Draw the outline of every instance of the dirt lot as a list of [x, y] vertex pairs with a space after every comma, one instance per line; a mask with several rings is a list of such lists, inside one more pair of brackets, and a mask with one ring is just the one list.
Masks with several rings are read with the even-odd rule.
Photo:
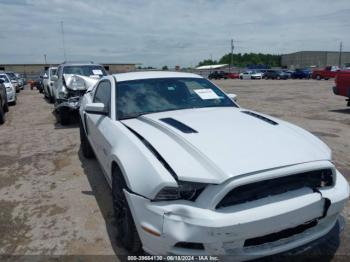
[[[110, 191], [96, 160], [85, 160], [79, 150], [79, 133], [78, 126], [63, 127], [57, 124], [52, 112], [53, 106], [47, 103], [37, 91], [24, 90], [19, 95], [17, 105], [10, 108], [6, 122], [0, 129], [0, 254], [35, 255], [119, 255], [108, 259], [115, 261], [128, 253], [116, 242], [112, 216]], [[216, 83], [227, 92], [238, 94], [238, 101], [241, 106], [272, 115], [294, 123], [308, 130], [318, 136], [332, 148], [335, 164], [350, 181], [350, 108], [346, 108], [344, 99], [333, 95], [331, 91], [332, 81], [297, 80], [277, 81], [223, 80]], [[350, 231], [348, 225], [342, 235], [342, 241], [337, 253], [341, 255], [350, 254]], [[350, 226], [350, 205], [348, 204], [344, 213], [345, 219]]]

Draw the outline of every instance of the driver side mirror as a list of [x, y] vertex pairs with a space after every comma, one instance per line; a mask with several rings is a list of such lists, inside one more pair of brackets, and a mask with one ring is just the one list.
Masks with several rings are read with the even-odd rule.
[[86, 105], [85, 109], [86, 113], [100, 115], [108, 115], [109, 112], [108, 111], [103, 103], [90, 103]]
[[56, 75], [52, 75], [51, 77], [51, 81], [57, 81], [58, 80], [58, 76]]
[[227, 94], [229, 98], [235, 102], [237, 102], [237, 95], [235, 94], [229, 93], [231, 94]]

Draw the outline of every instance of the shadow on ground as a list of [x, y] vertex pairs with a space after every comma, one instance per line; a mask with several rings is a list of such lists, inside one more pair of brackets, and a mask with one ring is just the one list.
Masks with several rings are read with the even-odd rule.
[[83, 191], [82, 193], [85, 194], [94, 195], [100, 210], [106, 223], [106, 227], [112, 248], [113, 248], [114, 252], [120, 261], [127, 261], [127, 255], [131, 255], [128, 251], [124, 249], [117, 239], [117, 234], [116, 227], [114, 223], [114, 218], [113, 214], [111, 190], [107, 181], [104, 176], [100, 167], [98, 163], [95, 159], [86, 159], [83, 155], [80, 148], [79, 153], [79, 160], [80, 158], [82, 168], [83, 168], [91, 187], [92, 191], [90, 192]]
[[345, 108], [343, 109], [328, 110], [331, 112], [340, 113], [346, 114], [350, 114], [350, 108]]

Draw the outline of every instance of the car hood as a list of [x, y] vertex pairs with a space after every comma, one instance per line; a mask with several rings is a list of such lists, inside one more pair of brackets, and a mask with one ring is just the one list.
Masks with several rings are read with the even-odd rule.
[[[230, 178], [244, 174], [320, 160], [330, 160], [331, 156], [329, 148], [320, 140], [302, 129], [283, 121], [262, 114], [254, 115], [246, 112], [253, 112], [239, 108], [225, 107], [223, 108], [210, 108], [179, 110], [145, 115], [134, 119], [122, 120], [123, 124], [144, 138], [164, 159], [177, 175], [179, 180], [208, 183], [221, 183]], [[165, 122], [164, 118], [173, 120]]]

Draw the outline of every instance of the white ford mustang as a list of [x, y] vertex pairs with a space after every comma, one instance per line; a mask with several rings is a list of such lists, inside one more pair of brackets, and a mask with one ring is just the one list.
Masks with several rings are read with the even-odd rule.
[[113, 203], [119, 238], [126, 248], [134, 252], [142, 249], [151, 254], [203, 255], [228, 255], [255, 257], [270, 255], [302, 246], [327, 234], [336, 224], [340, 213], [349, 197], [349, 185], [332, 163], [330, 149], [317, 138], [304, 130], [281, 120], [245, 109], [240, 108], [234, 101], [233, 96], [228, 96], [211, 82], [195, 74], [167, 72], [137, 72], [105, 76], [83, 97], [80, 108], [81, 124], [81, 150], [86, 157], [96, 156], [107, 180], [112, 187]]

